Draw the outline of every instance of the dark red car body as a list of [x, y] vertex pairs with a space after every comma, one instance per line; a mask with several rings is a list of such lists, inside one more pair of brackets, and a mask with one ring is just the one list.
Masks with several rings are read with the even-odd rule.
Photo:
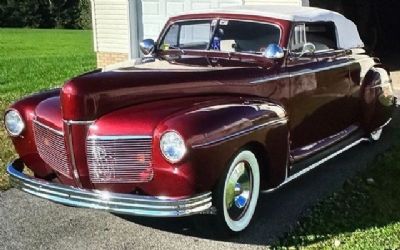
[[[114, 193], [135, 194], [181, 198], [212, 191], [235, 153], [244, 148], [251, 148], [261, 163], [261, 188], [266, 190], [278, 187], [297, 170], [293, 166], [361, 130], [364, 136], [381, 127], [390, 120], [394, 104], [393, 93], [382, 85], [379, 68], [384, 68], [379, 62], [351, 50], [341, 50], [329, 51], [302, 58], [294, 58], [287, 50], [283, 59], [275, 60], [266, 59], [261, 55], [235, 54], [213, 51], [187, 51], [183, 54], [179, 51], [172, 50], [167, 53], [176, 57], [174, 64], [194, 64], [199, 67], [189, 70], [137, 70], [129, 68], [106, 72], [94, 71], [70, 80], [60, 89], [30, 96], [13, 104], [11, 108], [19, 111], [26, 122], [26, 128], [21, 136], [11, 137], [22, 162], [32, 170], [37, 178], [89, 190], [103, 190]], [[87, 158], [87, 138], [91, 136], [124, 136], [129, 135], [152, 136], [151, 166], [153, 173], [151, 181], [140, 183], [92, 183], [89, 173]], [[72, 175], [67, 176], [56, 171], [42, 160], [38, 153], [33, 128], [33, 119], [52, 129], [63, 133], [65, 146]], [[218, 13], [184, 15], [170, 19], [165, 29], [172, 23], [182, 20], [220, 18], [235, 20], [246, 20], [273, 23], [282, 30], [279, 46], [287, 48], [294, 23], [289, 21], [258, 16]], [[178, 131], [185, 141], [188, 151], [184, 159], [176, 164], [169, 163], [160, 152], [160, 136], [166, 131]], [[359, 56], [373, 63], [367, 68], [360, 61]], [[159, 51], [158, 56], [163, 57], [166, 52]], [[207, 63], [204, 58], [210, 59]]]

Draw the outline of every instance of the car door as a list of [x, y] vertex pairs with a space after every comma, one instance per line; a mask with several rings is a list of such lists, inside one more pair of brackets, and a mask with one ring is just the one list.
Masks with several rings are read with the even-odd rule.
[[[358, 104], [356, 100], [357, 90], [349, 78], [349, 61], [345, 52], [337, 49], [335, 24], [327, 22], [322, 23], [308, 23], [296, 24], [293, 29], [290, 44], [290, 55], [287, 60], [287, 69], [290, 76], [290, 97], [289, 106], [291, 146], [292, 156], [299, 159], [311, 150], [317, 151], [325, 145], [329, 145], [330, 140], [335, 140], [340, 135], [354, 129], [357, 122]], [[312, 43], [315, 47], [315, 53], [306, 53], [303, 49], [305, 43]]]

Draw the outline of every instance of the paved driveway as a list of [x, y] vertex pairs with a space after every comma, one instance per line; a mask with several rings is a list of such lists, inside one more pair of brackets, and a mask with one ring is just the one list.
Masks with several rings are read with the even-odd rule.
[[346, 179], [365, 169], [375, 156], [387, 150], [392, 142], [392, 135], [395, 128], [399, 129], [400, 119], [397, 113], [394, 121], [383, 134], [383, 140], [375, 144], [364, 143], [357, 147], [332, 160], [297, 180], [272, 193], [261, 195], [257, 212], [252, 226], [237, 238], [223, 242], [216, 240], [206, 227], [196, 228], [189, 218], [177, 219], [162, 219], [124, 218], [104, 212], [66, 207], [35, 198], [14, 189], [0, 193], [0, 249], [36, 249], [40, 248], [63, 249], [145, 249], [153, 248], [160, 249], [234, 249], [263, 248], [295, 226], [298, 219], [305, 210], [340, 188]]

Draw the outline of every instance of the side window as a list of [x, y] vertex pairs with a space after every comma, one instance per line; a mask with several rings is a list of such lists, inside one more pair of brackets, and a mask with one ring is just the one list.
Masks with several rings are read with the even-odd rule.
[[207, 49], [212, 34], [213, 28], [211, 20], [201, 20], [199, 21], [190, 21], [177, 23], [170, 26], [163, 39], [160, 47], [166, 49], [170, 48], [193, 49], [202, 50]]
[[175, 24], [171, 26], [166, 35], [164, 39], [164, 43], [168, 44], [173, 47], [177, 47], [178, 45], [178, 41], [179, 25]]
[[322, 22], [318, 23], [311, 23], [299, 24], [295, 26], [292, 35], [290, 43], [290, 51], [297, 53], [301, 52], [304, 44], [307, 43], [311, 43], [315, 45], [317, 53], [318, 52], [330, 50], [336, 50], [337, 48], [336, 28], [334, 22]]
[[294, 27], [292, 35], [290, 42], [290, 51], [295, 52], [301, 52], [305, 43], [307, 42], [306, 35], [306, 28], [305, 24], [299, 24]]

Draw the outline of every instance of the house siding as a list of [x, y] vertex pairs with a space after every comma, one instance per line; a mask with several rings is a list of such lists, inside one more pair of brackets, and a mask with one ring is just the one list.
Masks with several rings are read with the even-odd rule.
[[96, 52], [126, 53], [129, 51], [129, 42], [128, 7], [128, 0], [115, 0], [111, 1], [107, 0], [92, 0], [93, 16], [94, 29], [95, 49]]

